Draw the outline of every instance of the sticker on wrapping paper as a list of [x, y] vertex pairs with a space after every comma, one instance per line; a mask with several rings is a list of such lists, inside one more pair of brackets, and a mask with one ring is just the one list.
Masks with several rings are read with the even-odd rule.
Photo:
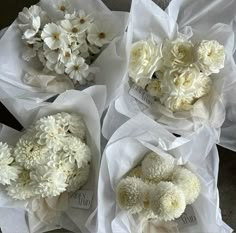
[[192, 206], [187, 206], [183, 214], [177, 219], [176, 218], [176, 222], [177, 222], [179, 227], [192, 226], [198, 224], [197, 219]]
[[146, 105], [146, 106], [150, 106], [154, 104], [155, 100], [152, 96], [151, 96], [141, 87], [135, 84], [132, 84], [129, 91], [129, 94], [139, 101]]
[[75, 208], [84, 209], [89, 209], [91, 207], [93, 196], [93, 192], [91, 191], [83, 190], [73, 193], [70, 197], [70, 206]]

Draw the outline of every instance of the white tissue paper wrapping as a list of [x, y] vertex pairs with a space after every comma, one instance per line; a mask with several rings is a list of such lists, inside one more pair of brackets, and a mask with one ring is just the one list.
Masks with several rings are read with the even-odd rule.
[[[10, 96], [23, 99], [31, 99], [38, 102], [45, 100], [58, 93], [74, 88], [71, 82], [64, 81], [56, 75], [44, 75], [38, 68], [38, 62], [34, 61], [26, 62], [22, 58], [23, 43], [21, 39], [21, 33], [15, 21], [8, 29], [0, 40], [0, 87]], [[93, 63], [90, 67], [94, 67], [98, 68], [95, 74], [95, 83], [99, 85], [104, 85], [108, 86], [107, 104], [117, 95], [120, 83], [123, 77], [119, 75], [123, 72], [125, 74], [127, 62], [126, 47], [126, 37], [125, 32], [128, 22], [128, 12], [112, 12], [106, 7], [102, 1], [86, 0], [69, 0], [71, 5], [76, 9], [80, 9], [93, 16], [95, 20], [100, 19], [105, 23], [111, 26], [116, 35], [114, 39], [110, 43]], [[41, 0], [38, 5], [49, 14], [50, 18], [54, 20], [59, 19], [53, 8], [54, 0]], [[33, 86], [24, 83], [23, 78], [26, 73], [30, 73], [29, 80]], [[0, 100], [3, 96], [0, 92]]]
[[[193, 224], [183, 224], [183, 220], [173, 221], [169, 227], [173, 226], [177, 230], [167, 231], [163, 231], [170, 233], [184, 232], [189, 233], [199, 232], [204, 233], [212, 232], [223, 233], [229, 233], [233, 230], [223, 222], [221, 216], [221, 212], [219, 208], [219, 199], [217, 185], [218, 169], [219, 161], [217, 149], [215, 144], [218, 139], [218, 134], [215, 129], [204, 127], [199, 128], [195, 133], [185, 137], [176, 137], [159, 124], [141, 113], [129, 120], [116, 131], [109, 141], [103, 154], [98, 185], [98, 205], [97, 209], [91, 216], [87, 223], [87, 226], [91, 233], [151, 233], [142, 231], [142, 226], [143, 222], [129, 214], [125, 211], [120, 209], [116, 203], [115, 188], [124, 175], [139, 163], [147, 152], [152, 151], [157, 153], [161, 156], [165, 156], [165, 153], [171, 154], [175, 158], [177, 165], [184, 165], [195, 173], [199, 178], [201, 185], [201, 191], [199, 196], [195, 202], [191, 205], [195, 214], [196, 222]], [[152, 233], [157, 233], [157, 230]]]
[[[86, 233], [88, 232], [84, 224], [92, 212], [96, 209], [97, 203], [97, 183], [100, 164], [100, 118], [105, 106], [106, 96], [106, 90], [105, 86], [93, 86], [83, 91], [69, 90], [59, 95], [53, 103], [43, 103], [38, 106], [32, 101], [22, 101], [18, 99], [4, 99], [10, 103], [12, 108], [15, 108], [14, 116], [18, 119], [23, 126], [27, 128], [36, 120], [42, 117], [64, 111], [71, 113], [78, 113], [83, 119], [87, 127], [87, 141], [92, 153], [92, 159], [89, 178], [87, 182], [78, 192], [84, 191], [86, 195], [90, 194], [86, 191], [92, 192], [92, 200], [87, 195], [85, 199], [91, 200], [91, 205], [86, 209], [76, 207], [71, 201], [72, 199], [74, 203], [78, 202], [78, 197], [72, 198], [69, 193], [64, 193], [60, 196], [55, 198], [30, 201], [17, 201], [8, 196], [2, 185], [0, 188], [0, 226], [3, 233], [39, 233], [55, 229], [63, 228], [77, 233]], [[0, 141], [14, 145], [22, 133], [12, 129], [6, 126], [2, 125], [0, 129]]]
[[[146, 39], [153, 35], [154, 39], [158, 41], [162, 41], [166, 39], [175, 39], [179, 34], [194, 41], [205, 40], [216, 40], [224, 46], [226, 55], [225, 66], [219, 73], [211, 76], [214, 78], [212, 91], [206, 96], [198, 100], [191, 111], [187, 112], [183, 112], [173, 113], [162, 106], [152, 105], [143, 100], [143, 96], [138, 94], [135, 98], [130, 95], [130, 87], [128, 83], [128, 69], [123, 87], [122, 93], [115, 103], [115, 110], [124, 115], [130, 118], [136, 116], [139, 112], [143, 112], [156, 120], [170, 131], [182, 135], [186, 135], [195, 131], [203, 125], [207, 125], [214, 128], [220, 128], [224, 121], [225, 117], [225, 103], [223, 99], [223, 94], [236, 78], [236, 66], [233, 57], [234, 49], [235, 45], [233, 28], [231, 24], [236, 12], [236, 1], [228, 1], [226, 5], [224, 0], [213, 1], [215, 2], [202, 1], [198, 2], [191, 0], [172, 0], [168, 8], [164, 12], [160, 7], [150, 0], [133, 0], [130, 13], [130, 24], [128, 28], [127, 36], [129, 44], [129, 50], [132, 43], [136, 41]], [[108, 118], [108, 122], [104, 120], [103, 133], [105, 137], [112, 134], [108, 132], [112, 130], [106, 125], [110, 123]], [[117, 113], [114, 110], [110, 115]], [[229, 15], [227, 10], [229, 8]], [[224, 9], [223, 11], [218, 9]], [[214, 14], [216, 11], [216, 17]]]

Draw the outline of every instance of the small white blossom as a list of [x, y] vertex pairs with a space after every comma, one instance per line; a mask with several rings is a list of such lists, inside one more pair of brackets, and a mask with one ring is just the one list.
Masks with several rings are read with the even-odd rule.
[[151, 96], [156, 97], [160, 97], [162, 94], [161, 81], [158, 79], [153, 79], [147, 84], [146, 89], [146, 90]]
[[78, 35], [82, 33], [87, 29], [80, 26], [82, 25], [79, 23], [79, 19], [70, 20], [64, 19], [66, 20], [62, 20], [60, 24], [61, 24], [61, 26], [65, 32], [71, 36], [75, 37], [80, 36]]
[[54, 5], [54, 7], [58, 12], [64, 14], [62, 15], [68, 14], [73, 12], [73, 10], [72, 6], [71, 6], [69, 1], [65, 0], [58, 0], [54, 1], [56, 2]]
[[159, 182], [159, 181], [164, 179], [164, 180], [169, 178], [173, 171], [175, 166], [174, 161], [174, 160], [171, 156], [163, 158], [157, 154], [153, 152], [151, 152], [147, 154], [142, 162], [142, 168], [143, 176], [147, 179], [151, 181]]
[[204, 40], [197, 46], [196, 51], [196, 55], [198, 60], [198, 64], [201, 71], [207, 75], [209, 75], [213, 73], [219, 73], [220, 69], [224, 68], [225, 55], [224, 46], [218, 43], [217, 41], [213, 40], [210, 41]]
[[45, 43], [49, 48], [53, 50], [66, 46], [68, 43], [68, 39], [66, 35], [63, 31], [57, 24], [53, 23], [48, 23], [44, 28], [42, 32], [41, 37]]
[[14, 160], [13, 156], [12, 155], [12, 149], [5, 143], [0, 142], [0, 184], [4, 185], [8, 185], [12, 183], [11, 182], [16, 180], [20, 172], [20, 171], [19, 167], [12, 164]]
[[154, 214], [158, 216], [158, 219], [165, 221], [170, 221], [181, 216], [184, 211], [186, 207], [185, 198], [184, 194], [181, 189], [180, 190], [177, 186], [170, 182], [161, 182], [155, 186], [156, 187], [152, 189], [150, 193], [150, 207], [154, 213]]
[[6, 189], [8, 193], [8, 195], [12, 197], [13, 199], [24, 200], [25, 200], [32, 197], [36, 195], [35, 191], [32, 185], [32, 182], [30, 176], [30, 171], [26, 170], [22, 170], [17, 179], [9, 185]]
[[144, 199], [146, 191], [146, 186], [144, 182], [140, 179], [135, 177], [129, 177], [122, 179], [119, 183], [116, 188], [116, 199], [118, 204], [121, 209], [124, 209], [128, 211], [133, 214], [141, 212], [144, 207]]
[[134, 43], [131, 48], [129, 64], [129, 75], [135, 82], [139, 82], [137, 81], [142, 78], [151, 79], [154, 73], [158, 68], [160, 61], [162, 57], [161, 49], [162, 45], [155, 42], [153, 38], [151, 38], [151, 39], [143, 41], [139, 41]]
[[41, 42], [38, 38], [33, 38], [35, 39], [29, 40], [24, 42], [24, 47], [22, 55], [22, 57], [25, 61], [29, 61], [33, 58], [37, 56], [37, 51], [42, 47], [42, 43]]
[[82, 85], [85, 81], [85, 80], [89, 73], [89, 67], [85, 62], [85, 60], [81, 57], [76, 57], [78, 58], [73, 58], [71, 61], [66, 64], [66, 68], [65, 71], [69, 76], [72, 80], [77, 81], [79, 81]]
[[59, 58], [58, 56], [59, 61], [60, 61], [64, 64], [66, 64], [71, 61], [72, 57], [72, 52], [70, 48], [62, 48], [60, 51]]
[[181, 167], [179, 167], [174, 171], [171, 181], [176, 185], [182, 190], [185, 196], [186, 202], [186, 204], [191, 204], [196, 200], [199, 195], [200, 191], [200, 182], [196, 175], [195, 175], [189, 170], [185, 168]]

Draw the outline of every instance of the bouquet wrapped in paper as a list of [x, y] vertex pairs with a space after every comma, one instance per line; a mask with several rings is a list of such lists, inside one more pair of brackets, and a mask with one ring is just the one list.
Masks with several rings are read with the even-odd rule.
[[127, 25], [128, 17], [128, 13], [122, 12], [112, 12], [100, 1], [85, 0], [81, 1], [75, 0], [51, 0], [49, 1], [41, 0], [38, 4], [22, 10], [15, 21], [8, 29], [0, 41], [0, 47], [1, 53], [0, 60], [1, 66], [0, 78], [1, 88], [5, 90], [7, 94], [13, 97], [24, 99], [32, 99], [39, 102], [45, 100], [54, 95], [69, 89], [83, 89], [88, 86], [95, 85], [106, 85], [109, 90], [107, 104], [116, 96], [117, 88], [121, 84], [122, 77], [115, 74], [122, 70], [125, 72], [126, 68], [126, 39], [125, 32]]
[[[165, 12], [151, 1], [139, 0], [133, 0], [131, 7], [130, 16], [131, 18], [128, 30], [128, 36], [130, 44], [129, 51], [129, 59], [126, 80], [123, 87], [123, 92], [113, 105], [109, 112], [110, 115], [105, 122], [103, 131], [106, 138], [111, 135], [110, 131], [114, 131], [109, 124], [109, 117], [118, 112], [129, 118], [133, 117], [140, 112], [143, 112], [164, 126], [172, 132], [181, 135], [185, 135], [195, 131], [203, 125], [207, 125], [213, 128], [220, 128], [224, 121], [225, 117], [225, 108], [226, 104], [223, 100], [224, 94], [234, 79], [236, 67], [233, 59], [234, 47], [234, 33], [232, 23], [236, 6], [234, 2], [225, 5], [223, 1], [212, 4], [201, 0], [199, 4], [193, 1], [171, 1]], [[223, 6], [224, 10], [231, 9], [225, 18], [223, 11], [217, 11]], [[209, 8], [212, 13], [208, 14]], [[139, 16], [144, 15], [145, 19]]]
[[108, 143], [103, 154], [99, 178], [98, 189], [98, 205], [97, 209], [90, 218], [87, 226], [91, 233], [97, 232], [102, 233], [110, 232], [113, 233], [146, 233], [163, 232], [167, 233], [190, 232], [200, 232], [204, 233], [211, 232], [232, 232], [232, 229], [223, 222], [221, 216], [217, 186], [218, 166], [219, 161], [217, 150], [215, 144], [218, 139], [217, 132], [213, 129], [205, 127], [199, 128], [195, 133], [185, 137], [177, 137], [170, 133], [163, 127], [145, 115], [141, 113], [129, 120], [116, 131], [111, 138]]
[[[43, 103], [39, 106], [32, 101], [27, 101], [23, 102], [16, 100], [14, 107], [24, 109], [24, 115], [22, 111], [18, 118], [25, 128], [21, 133], [5, 126], [1, 126], [0, 137], [0, 164], [1, 168], [0, 177], [0, 194], [1, 198], [0, 205], [0, 222], [2, 233], [19, 232], [25, 233], [34, 232], [43, 232], [55, 229], [63, 228], [75, 232], [87, 232], [84, 224], [91, 213], [95, 210], [97, 203], [97, 182], [100, 163], [100, 114], [104, 109], [106, 99], [104, 86], [98, 86], [89, 88], [84, 91], [77, 91], [73, 90], [67, 91], [59, 95], [53, 103]], [[12, 224], [12, 218], [14, 218], [14, 224]], [[96, 101], [92, 100], [96, 97]]]

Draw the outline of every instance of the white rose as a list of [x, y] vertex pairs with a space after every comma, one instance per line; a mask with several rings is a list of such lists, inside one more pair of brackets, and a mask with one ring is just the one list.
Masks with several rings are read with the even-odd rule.
[[207, 41], [209, 40], [204, 40], [197, 46], [196, 51], [196, 56], [198, 60], [198, 64], [201, 71], [207, 75], [209, 75], [213, 73], [219, 73], [220, 69], [222, 69], [224, 66], [225, 57], [224, 46], [223, 46], [216, 41], [215, 40]]
[[164, 65], [168, 67], [172, 68], [180, 66], [188, 66], [193, 63], [193, 58], [194, 58], [193, 54], [194, 49], [193, 44], [189, 41], [181, 39], [177, 39], [173, 41], [166, 41], [164, 44], [162, 52], [163, 54]]
[[159, 79], [152, 79], [148, 85], [147, 83], [146, 90], [151, 96], [157, 97], [160, 97], [162, 95], [161, 82]]
[[151, 79], [154, 73], [157, 69], [162, 56], [161, 50], [162, 44], [158, 44], [152, 39], [148, 39], [150, 40], [143, 41], [139, 41], [133, 44], [131, 49], [129, 65], [129, 75], [136, 83], [140, 78], [144, 78]]

